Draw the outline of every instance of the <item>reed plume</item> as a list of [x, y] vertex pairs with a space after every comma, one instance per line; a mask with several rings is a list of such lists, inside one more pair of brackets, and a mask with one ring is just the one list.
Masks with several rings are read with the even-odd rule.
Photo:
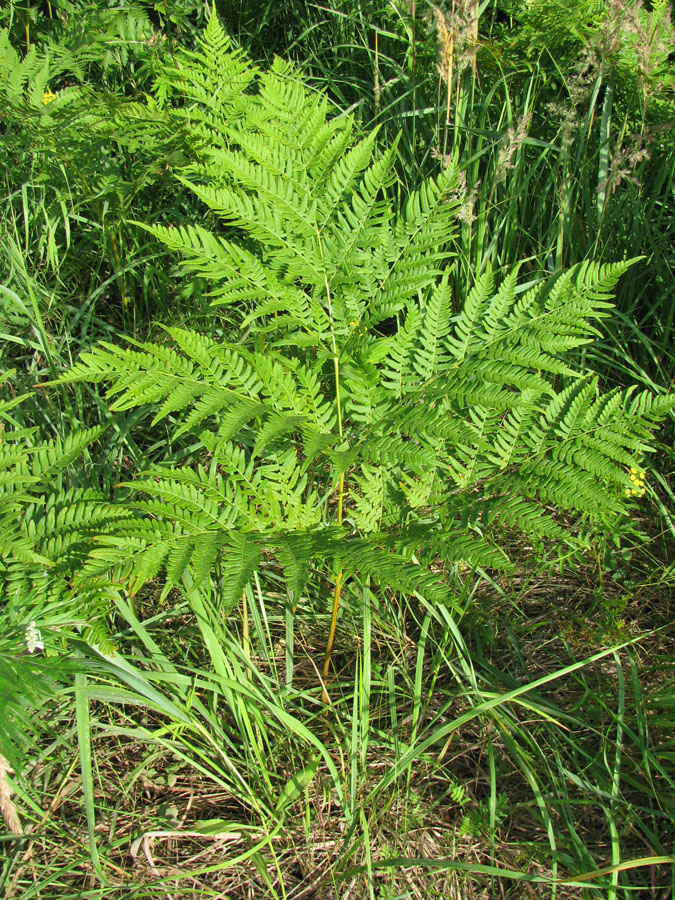
[[0, 811], [10, 832], [17, 835], [23, 834], [22, 826], [15, 806], [12, 799], [12, 789], [9, 783], [8, 776], [12, 770], [7, 760], [0, 753]]

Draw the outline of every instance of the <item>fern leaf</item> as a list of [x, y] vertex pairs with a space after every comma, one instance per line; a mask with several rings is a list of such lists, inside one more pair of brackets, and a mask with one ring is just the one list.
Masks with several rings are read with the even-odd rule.
[[292, 602], [297, 602], [300, 598], [310, 577], [311, 567], [316, 557], [316, 545], [312, 532], [290, 532], [277, 536], [276, 541], [275, 554], [284, 571], [286, 583]]
[[[220, 583], [220, 599], [224, 613], [229, 612], [241, 598], [243, 592], [259, 564], [262, 554], [262, 547], [252, 536], [241, 532], [232, 532], [228, 537], [222, 556], [222, 562], [223, 576]], [[203, 580], [207, 577], [210, 567], [209, 561], [207, 557], [195, 567], [197, 582]]]
[[413, 364], [416, 372], [424, 381], [428, 381], [432, 376], [437, 375], [446, 367], [446, 359], [442, 349], [442, 343], [449, 330], [452, 298], [452, 291], [447, 273], [434, 287], [425, 310], [424, 318], [419, 337], [420, 343], [414, 356]]
[[350, 194], [359, 174], [367, 168], [371, 159], [377, 134], [377, 128], [342, 155], [335, 164], [327, 181], [321, 185], [321, 198], [319, 202], [319, 215], [318, 219], [320, 227], [331, 219], [335, 211], [345, 200]]
[[475, 283], [466, 298], [463, 309], [456, 322], [454, 332], [447, 342], [448, 347], [457, 364], [461, 363], [477, 343], [477, 327], [487, 308], [489, 299], [494, 287], [494, 282], [491, 268], [488, 266]]
[[360, 490], [360, 494], [350, 493], [350, 501], [353, 507], [350, 514], [361, 533], [375, 532], [380, 529], [384, 508], [384, 498], [385, 482], [384, 473], [381, 467], [364, 464], [361, 467], [362, 476], [353, 476], [354, 481]]
[[181, 179], [187, 187], [226, 222], [241, 228], [254, 238], [270, 246], [286, 251], [289, 264], [293, 263], [305, 279], [315, 284], [322, 284], [325, 276], [322, 268], [317, 266], [317, 262], [320, 258], [320, 250], [313, 235], [303, 241], [294, 236], [289, 235], [284, 218], [280, 211], [270, 208], [263, 200], [239, 190], [224, 187], [216, 188], [202, 186], [192, 183], [186, 179]]
[[413, 346], [422, 323], [422, 313], [416, 305], [408, 308], [403, 327], [399, 328], [394, 338], [390, 339], [388, 346], [388, 354], [383, 364], [383, 372], [382, 381], [383, 387], [392, 393], [399, 400], [408, 390], [413, 370]]

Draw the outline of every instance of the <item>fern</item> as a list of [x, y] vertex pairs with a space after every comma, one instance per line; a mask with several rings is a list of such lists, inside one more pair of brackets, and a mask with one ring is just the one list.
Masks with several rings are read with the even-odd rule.
[[[49, 441], [39, 441], [33, 429], [9, 428], [0, 433], [0, 645], [0, 701], [3, 711], [3, 726], [0, 730], [0, 753], [20, 771], [34, 735], [43, 727], [35, 711], [70, 682], [74, 667], [64, 656], [65, 640], [70, 636], [96, 634], [104, 647], [107, 631], [105, 619], [114, 589], [108, 578], [99, 586], [89, 582], [73, 590], [73, 580], [81, 573], [99, 534], [118, 527], [130, 514], [123, 504], [113, 505], [98, 487], [86, 484], [87, 476], [81, 469], [81, 455], [101, 434], [102, 428], [82, 429]], [[36, 640], [29, 637], [36, 633], [47, 657], [35, 659]], [[0, 403], [0, 415], [18, 404], [12, 400]], [[79, 487], [71, 482], [81, 480]]]
[[[602, 393], [598, 380], [579, 368], [576, 349], [595, 338], [617, 280], [634, 260], [612, 265], [582, 264], [521, 289], [516, 268], [498, 283], [488, 268], [461, 298], [451, 295], [458, 175], [452, 164], [399, 203], [395, 191], [395, 147], [379, 153], [374, 132], [362, 136], [349, 116], [332, 117], [326, 98], [308, 91], [290, 67], [279, 61], [262, 75], [233, 49], [214, 15], [197, 54], [181, 54], [157, 83], [167, 119], [182, 129], [193, 156], [177, 177], [205, 207], [207, 226], [141, 226], [180, 256], [180, 270], [207, 279], [215, 307], [227, 304], [239, 327], [218, 341], [185, 329], [167, 328], [164, 340], [119, 346], [104, 342], [82, 356], [60, 382], [104, 382], [111, 413], [140, 408], [168, 430], [186, 465], [157, 464], [121, 485], [113, 516], [102, 506], [92, 545], [74, 543], [81, 562], [74, 581], [84, 589], [115, 578], [134, 591], [160, 576], [166, 585], [211, 579], [220, 586], [222, 604], [231, 609], [255, 571], [274, 560], [283, 570], [289, 595], [296, 604], [313, 572], [333, 580], [337, 571], [393, 589], [452, 603], [455, 564], [500, 569], [511, 565], [500, 544], [505, 529], [580, 547], [593, 529], [609, 527], [625, 514], [630, 469], [649, 451], [649, 429], [673, 407], [673, 402], [629, 391]], [[69, 510], [54, 519], [66, 533]]]
[[23, 60], [11, 44], [9, 29], [0, 29], [0, 88], [8, 101], [12, 103], [17, 103], [24, 97], [24, 92], [28, 89], [31, 100], [39, 100], [41, 104], [43, 90], [48, 76], [48, 68], [45, 60], [38, 57], [35, 46], [30, 47]]

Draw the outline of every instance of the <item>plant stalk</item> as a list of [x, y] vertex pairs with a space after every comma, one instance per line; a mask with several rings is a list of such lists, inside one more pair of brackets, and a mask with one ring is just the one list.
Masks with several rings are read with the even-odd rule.
[[[335, 585], [333, 601], [331, 621], [322, 674], [322, 699], [324, 703], [328, 703], [329, 699], [325, 685], [329, 674], [331, 654], [334, 640], [343, 580], [343, 570], [341, 569], [338, 574]], [[338, 525], [342, 525], [343, 513], [344, 485], [344, 473], [341, 473], [339, 480], [338, 493]]]
[[[336, 629], [344, 572], [341, 568], [336, 579], [333, 598], [331, 621], [322, 674], [322, 702], [328, 703], [329, 699], [326, 686], [330, 668], [331, 655]], [[335, 382], [338, 432], [341, 439], [343, 435], [343, 427], [341, 405], [339, 359], [333, 323], [332, 307], [330, 287], [326, 280], [328, 308], [332, 331], [332, 345]], [[338, 490], [338, 500], [337, 517], [338, 525], [342, 526], [344, 495], [344, 472], [340, 472]]]

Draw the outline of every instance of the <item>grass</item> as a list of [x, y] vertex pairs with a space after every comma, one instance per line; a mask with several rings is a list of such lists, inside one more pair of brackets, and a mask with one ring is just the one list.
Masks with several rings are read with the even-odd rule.
[[[317, 898], [550, 898], [554, 900], [675, 896], [675, 773], [672, 605], [674, 600], [672, 448], [667, 434], [645, 498], [635, 503], [633, 536], [618, 546], [608, 534], [582, 566], [557, 558], [552, 548], [521, 547], [519, 572], [509, 580], [457, 569], [457, 611], [350, 582], [345, 589], [329, 679], [321, 677], [330, 613], [320, 582], [292, 609], [280, 587], [280, 571], [264, 563], [229, 616], [218, 611], [218, 583], [167, 592], [156, 582], [133, 598], [114, 590], [108, 618], [109, 641], [97, 641], [80, 621], [68, 641], [59, 636], [78, 611], [36, 607], [47, 644], [46, 658], [21, 656], [24, 621], [12, 619], [1, 644], [0, 688], [7, 698], [21, 663], [26, 681], [23, 744], [11, 775], [0, 764], [0, 805], [15, 807], [23, 834], [10, 814], [0, 838], [0, 893], [9, 898]], [[659, 3], [641, 20], [609, 2], [607, 24], [583, 35], [545, 4], [479, 5], [477, 43], [466, 42], [473, 4], [450, 3], [436, 14], [428, 6], [346, 0], [328, 5], [233, 2], [220, 12], [255, 57], [292, 56], [341, 109], [357, 109], [364, 125], [378, 123], [383, 145], [398, 136], [400, 185], [412, 187], [448, 153], [461, 159], [466, 203], [456, 271], [457, 286], [490, 262], [499, 270], [519, 261], [531, 276], [571, 261], [645, 256], [623, 281], [614, 327], [591, 360], [610, 384], [638, 382], [667, 393], [673, 382], [672, 190], [675, 144], [662, 126], [669, 116], [667, 20]], [[192, 222], [199, 210], [163, 176], [176, 151], [170, 135], [148, 145], [143, 125], [122, 135], [113, 127], [117, 114], [130, 130], [134, 95], [148, 89], [162, 49], [194, 34], [204, 15], [200, 4], [169, 4], [143, 25], [161, 37], [142, 51], [140, 32], [123, 33], [112, 58], [95, 43], [77, 50], [72, 17], [59, 24], [32, 7], [1, 14], [16, 47], [52, 38], [76, 57], [99, 92], [94, 103], [46, 121], [40, 102], [6, 123], [0, 142], [6, 175], [1, 231], [2, 399], [9, 401], [45, 377], [52, 378], [95, 341], [125, 332], [144, 339], [158, 320], [229, 333], [229, 322], [215, 317], [200, 279], [176, 280], [169, 256], [144, 240], [130, 220]], [[37, 428], [49, 436], [107, 419], [103, 401], [93, 387], [2, 407], [3, 428]], [[158, 451], [127, 416], [116, 419], [91, 466], [106, 489]], [[598, 46], [611, 33], [621, 38], [609, 69], [597, 59]], [[77, 67], [64, 62], [50, 83], [62, 90], [77, 80]], [[119, 14], [130, 29], [136, 6], [121, 3]], [[650, 52], [636, 57], [636, 32]]]
[[[572, 578], [524, 581], [517, 597], [513, 585], [497, 585], [472, 597], [471, 612], [458, 624], [449, 611], [414, 602], [387, 609], [364, 586], [362, 596], [349, 598], [335, 651], [330, 710], [324, 713], [316, 683], [326, 623], [318, 609], [299, 609], [291, 685], [286, 678], [288, 622], [274, 598], [249, 590], [249, 641], [242, 642], [241, 620], [219, 621], [206, 596], [168, 597], [158, 611], [156, 595], [139, 598], [136, 611], [121, 597], [118, 606], [118, 655], [103, 656], [87, 648], [93, 677], [74, 688], [83, 702], [48, 713], [60, 736], [35, 759], [29, 788], [20, 787], [19, 804], [32, 837], [18, 840], [4, 867], [7, 896], [121, 896], [339, 897], [451, 896], [612, 896], [612, 885], [658, 891], [672, 886], [669, 863], [673, 837], [673, 772], [667, 741], [671, 728], [662, 660], [672, 655], [672, 635], [655, 625], [669, 621], [666, 608], [643, 612], [649, 591], [624, 609], [625, 621], [609, 647], [607, 626], [593, 620], [592, 568]], [[93, 817], [95, 855], [86, 852], [87, 806]], [[548, 615], [553, 596], [559, 613], [554, 623]], [[623, 868], [633, 859], [647, 860], [634, 869]]]

